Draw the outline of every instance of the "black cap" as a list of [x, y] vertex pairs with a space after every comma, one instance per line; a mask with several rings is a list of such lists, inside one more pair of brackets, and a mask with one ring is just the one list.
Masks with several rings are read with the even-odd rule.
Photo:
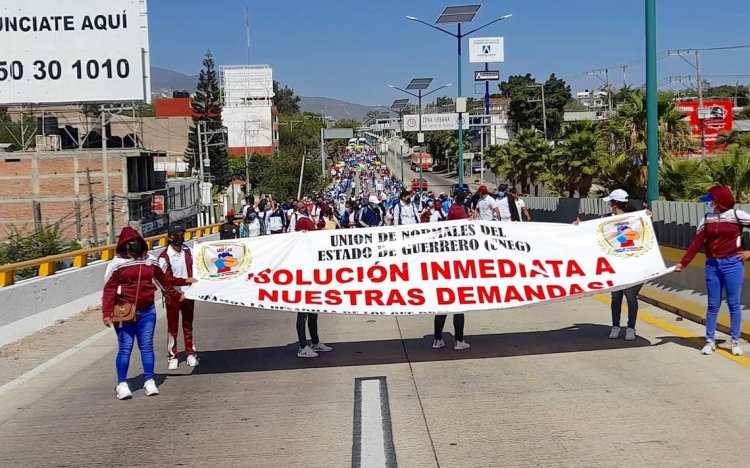
[[184, 227], [180, 225], [173, 225], [169, 227], [168, 231], [168, 235], [174, 235], [184, 233], [185, 231]]

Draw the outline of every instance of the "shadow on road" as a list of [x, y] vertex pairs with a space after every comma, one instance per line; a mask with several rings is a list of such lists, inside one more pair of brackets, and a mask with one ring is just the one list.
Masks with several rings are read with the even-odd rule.
[[631, 342], [608, 339], [609, 326], [586, 323], [553, 330], [477, 335], [467, 335], [466, 340], [471, 343], [471, 349], [460, 351], [452, 350], [454, 338], [445, 332], [446, 348], [432, 349], [432, 335], [426, 335], [420, 339], [340, 342], [342, 343], [327, 343], [335, 349], [329, 353], [321, 353], [320, 357], [313, 359], [296, 358], [298, 346], [296, 342], [285, 346], [201, 351], [200, 355], [201, 365], [193, 370], [193, 374], [212, 374], [352, 366], [477, 359], [608, 350], [652, 346], [649, 341], [640, 337]]

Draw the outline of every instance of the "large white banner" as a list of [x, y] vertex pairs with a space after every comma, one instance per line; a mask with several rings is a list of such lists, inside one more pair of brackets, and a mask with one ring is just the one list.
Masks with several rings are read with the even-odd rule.
[[0, 104], [108, 102], [117, 101], [150, 101], [150, 86], [145, 72], [149, 68], [146, 0], [3, 0], [0, 4]]
[[484, 37], [482, 38], [470, 38], [469, 43], [469, 59], [470, 63], [493, 63], [504, 62], [504, 37]]
[[186, 296], [190, 299], [257, 308], [292, 311], [355, 314], [408, 314], [462, 312], [476, 310], [513, 308], [553, 300], [569, 299], [640, 283], [669, 272], [662, 259], [649, 217], [643, 211], [574, 225], [506, 222], [456, 221], [379, 228], [318, 231], [196, 244], [195, 262], [198, 282], [189, 288]]

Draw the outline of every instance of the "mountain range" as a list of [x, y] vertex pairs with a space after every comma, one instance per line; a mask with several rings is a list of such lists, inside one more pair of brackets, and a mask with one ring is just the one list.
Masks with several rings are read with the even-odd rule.
[[[323, 113], [337, 120], [350, 119], [362, 121], [367, 113], [373, 109], [372, 107], [325, 97], [310, 97], [300, 96], [300, 109], [305, 112]], [[171, 70], [155, 67], [151, 67], [151, 78], [152, 94], [157, 97], [171, 97], [173, 91], [187, 91], [191, 94], [195, 92], [198, 79], [198, 75], [187, 75]]]

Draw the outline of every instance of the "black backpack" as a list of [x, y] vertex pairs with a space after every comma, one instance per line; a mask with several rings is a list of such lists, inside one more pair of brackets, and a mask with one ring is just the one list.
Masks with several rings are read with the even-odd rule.
[[239, 228], [233, 223], [225, 223], [221, 225], [219, 233], [221, 241], [222, 240], [235, 239], [239, 237]]

